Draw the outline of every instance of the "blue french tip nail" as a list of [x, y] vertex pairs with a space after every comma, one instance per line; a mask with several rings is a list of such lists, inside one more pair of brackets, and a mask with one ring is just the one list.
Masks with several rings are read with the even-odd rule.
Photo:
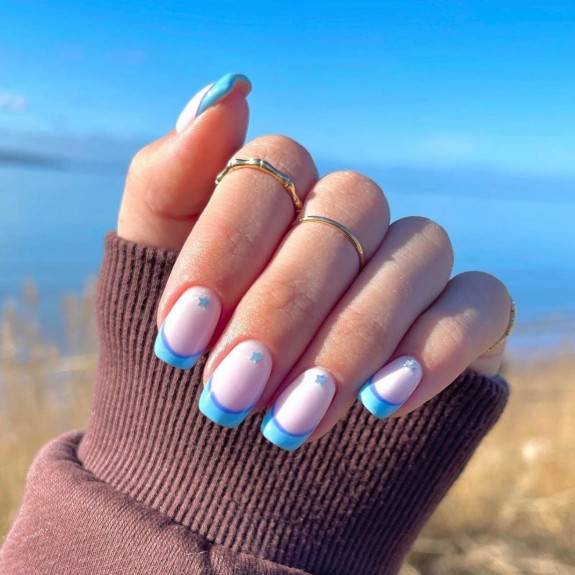
[[410, 356], [402, 356], [388, 363], [372, 376], [361, 389], [358, 395], [359, 401], [375, 416], [381, 418], [387, 417], [392, 414], [405, 403], [422, 378], [423, 374], [421, 364], [414, 358]]
[[401, 405], [401, 403], [397, 404], [391, 403], [378, 395], [373, 384], [373, 378], [370, 378], [367, 383], [363, 386], [358, 395], [358, 400], [374, 415], [379, 418], [383, 418], [387, 417], [397, 410]]
[[310, 436], [313, 430], [308, 433], [297, 435], [289, 432], [281, 427], [274, 416], [273, 407], [265, 416], [261, 427], [261, 431], [265, 438], [276, 446], [288, 451], [292, 451], [300, 447]]
[[204, 388], [199, 401], [199, 409], [203, 414], [215, 423], [226, 427], [233, 428], [239, 425], [247, 416], [253, 408], [253, 406], [241, 411], [234, 411], [226, 408], [217, 401], [212, 392], [211, 383], [211, 377], [207, 384]]
[[236, 84], [242, 83], [244, 86], [246, 96], [252, 90], [252, 85], [249, 79], [244, 74], [230, 73], [217, 80], [209, 89], [204, 96], [198, 107], [196, 114], [198, 116], [210, 107], [214, 105], [230, 93]]
[[154, 351], [159, 359], [172, 366], [181, 369], [186, 370], [190, 369], [195, 365], [202, 354], [201, 353], [190, 356], [186, 356], [179, 354], [172, 350], [166, 341], [165, 338], [162, 325], [155, 340]]

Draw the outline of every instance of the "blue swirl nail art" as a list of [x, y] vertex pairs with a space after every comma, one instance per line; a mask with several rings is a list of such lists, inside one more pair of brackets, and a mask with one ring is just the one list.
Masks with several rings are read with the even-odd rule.
[[198, 106], [196, 116], [202, 114], [205, 110], [214, 105], [230, 93], [238, 82], [242, 82], [248, 86], [247, 94], [251, 91], [251, 82], [244, 74], [231, 73], [224, 76], [218, 80], [207, 90]]

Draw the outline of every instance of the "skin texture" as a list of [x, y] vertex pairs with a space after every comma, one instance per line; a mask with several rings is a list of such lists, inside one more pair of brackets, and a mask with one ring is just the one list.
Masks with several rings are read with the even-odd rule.
[[[467, 272], [450, 279], [454, 256], [448, 234], [438, 224], [418, 215], [390, 223], [390, 209], [380, 186], [361, 174], [342, 170], [319, 179], [311, 156], [301, 145], [284, 136], [257, 137], [242, 148], [249, 119], [245, 90], [238, 87], [195, 119], [180, 133], [172, 132], [139, 152], [130, 167], [118, 222], [118, 235], [133, 241], [181, 251], [158, 308], [158, 328], [183, 292], [191, 286], [202, 286], [216, 293], [223, 310], [207, 349], [212, 351], [203, 376], [206, 383], [225, 356], [243, 340], [258, 340], [270, 351], [273, 369], [255, 409], [269, 408], [277, 397], [308, 368], [321, 367], [332, 375], [336, 390], [332, 402], [309, 440], [327, 433], [353, 403], [364, 383], [381, 367], [396, 358], [409, 355], [418, 361], [424, 374], [417, 388], [393, 416], [404, 415], [436, 395], [468, 367], [490, 377], [499, 373], [505, 345], [486, 351], [505, 332], [510, 316], [510, 299], [506, 287], [496, 278], [484, 272]], [[296, 215], [290, 196], [274, 178], [252, 168], [229, 173], [214, 191], [213, 180], [231, 157], [264, 159], [292, 178], [305, 207]], [[313, 222], [292, 226], [296, 216], [321, 215], [342, 223], [360, 239], [366, 255], [366, 266], [360, 273], [357, 252], [340, 231]]]

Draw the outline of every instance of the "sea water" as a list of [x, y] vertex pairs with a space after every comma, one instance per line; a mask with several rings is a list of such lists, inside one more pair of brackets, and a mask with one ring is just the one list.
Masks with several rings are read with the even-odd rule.
[[[456, 179], [458, 190], [436, 178], [414, 178], [412, 173], [381, 169], [377, 174], [391, 205], [392, 220], [411, 215], [421, 215], [434, 219], [449, 232], [455, 251], [454, 273], [470, 270], [484, 270], [497, 276], [506, 283], [517, 304], [517, 328], [509, 348], [516, 351], [537, 349], [575, 340], [575, 194], [541, 188], [541, 193], [504, 193], [488, 183], [479, 186], [470, 177], [468, 182], [459, 174]], [[103, 250], [103, 238], [106, 231], [114, 229], [124, 183], [124, 170], [62, 170], [0, 165], [0, 304], [10, 299], [21, 306], [22, 285], [28, 278], [34, 282], [40, 292], [39, 313], [42, 332], [49, 338], [59, 341], [62, 324], [61, 300], [64, 293], [80, 294], [88, 279], [97, 276]]]

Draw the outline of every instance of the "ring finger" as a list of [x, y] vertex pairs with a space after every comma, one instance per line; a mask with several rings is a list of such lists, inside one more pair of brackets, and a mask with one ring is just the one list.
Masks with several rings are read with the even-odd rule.
[[[294, 449], [314, 434], [312, 439], [326, 432], [339, 420], [354, 401], [361, 386], [391, 355], [412, 323], [439, 295], [448, 281], [453, 263], [453, 256], [449, 238], [440, 226], [425, 218], [411, 217], [393, 222], [383, 242], [363, 272], [352, 285], [326, 320], [309, 347], [285, 379], [266, 416], [262, 431], [270, 441], [286, 449]], [[314, 385], [322, 382], [321, 374], [333, 385]]]

